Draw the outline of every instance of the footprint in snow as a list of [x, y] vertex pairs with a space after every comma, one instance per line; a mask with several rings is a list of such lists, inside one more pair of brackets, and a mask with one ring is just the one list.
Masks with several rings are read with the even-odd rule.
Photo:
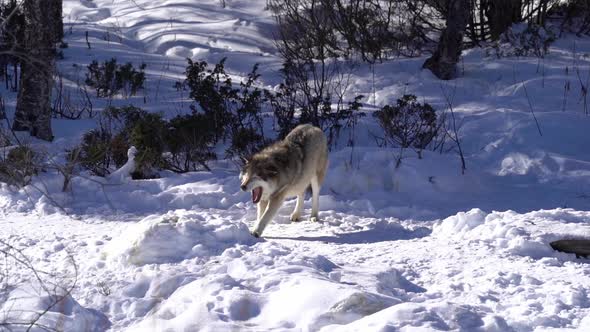
[[97, 5], [91, 0], [81, 0], [80, 2], [84, 7], [91, 8], [97, 8]]
[[251, 299], [247, 298], [241, 298], [236, 301], [232, 302], [229, 307], [229, 314], [231, 319], [237, 321], [245, 321], [258, 316], [261, 312], [260, 306], [256, 302]]
[[110, 10], [105, 8], [100, 8], [102, 9], [97, 9], [92, 11], [85, 15], [85, 19], [92, 22], [96, 22], [104, 20], [111, 17], [111, 12]]

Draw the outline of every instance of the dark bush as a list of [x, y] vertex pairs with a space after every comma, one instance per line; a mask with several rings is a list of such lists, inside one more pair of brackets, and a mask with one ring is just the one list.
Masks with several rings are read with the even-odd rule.
[[394, 106], [387, 105], [374, 114], [385, 133], [385, 139], [391, 144], [403, 148], [413, 148], [420, 151], [428, 146], [428, 145], [436, 135], [438, 130], [437, 123], [437, 116], [433, 108], [427, 103], [418, 103], [415, 95], [405, 95], [397, 100], [397, 104]]
[[162, 164], [162, 159], [161, 155], [164, 150], [165, 121], [157, 114], [152, 114], [133, 106], [119, 107], [110, 107], [103, 111], [100, 117], [100, 128], [92, 130], [84, 135], [79, 153], [80, 165], [98, 176], [106, 176], [127, 162], [127, 151], [133, 145], [140, 151], [136, 157], [137, 168], [133, 178], [150, 178], [156, 176], [154, 169], [160, 168]]
[[126, 123], [126, 128], [130, 129], [129, 144], [137, 148], [138, 152], [135, 159], [136, 163], [136, 170], [132, 176], [135, 179], [142, 179], [158, 177], [157, 170], [166, 167], [162, 155], [166, 149], [165, 136], [166, 138], [167, 125], [166, 121], [162, 119], [162, 115], [144, 112], [138, 120], [130, 123]]
[[558, 16], [563, 18], [562, 29], [564, 29], [575, 33], [579, 36], [585, 34], [590, 34], [590, 0], [568, 0], [566, 1], [562, 1], [552, 9], [550, 14]]
[[166, 136], [166, 141], [169, 151], [166, 161], [166, 168], [176, 172], [184, 172], [195, 171], [203, 168], [210, 171], [207, 163], [217, 157], [213, 150], [213, 146], [215, 141], [215, 128], [212, 120], [207, 115], [201, 114], [194, 114], [190, 115], [178, 116], [169, 121]]
[[494, 53], [498, 58], [511, 56], [524, 57], [530, 56], [539, 57], [543, 57], [548, 53], [550, 45], [557, 40], [558, 32], [550, 27], [546, 28], [535, 24], [527, 24], [523, 23], [511, 27], [501, 35], [499, 40], [494, 45]]
[[231, 129], [236, 130], [249, 129], [256, 132], [262, 136], [264, 136], [263, 127], [262, 110], [263, 104], [267, 102], [266, 94], [264, 94], [262, 90], [254, 86], [260, 76], [257, 71], [259, 66], [256, 64], [248, 75], [246, 81], [240, 82], [240, 88], [234, 90], [230, 96], [236, 100], [231, 102], [236, 105], [235, 112], [235, 119]]
[[86, 133], [82, 138], [82, 142], [77, 151], [79, 161], [82, 167], [88, 170], [93, 174], [99, 176], [105, 176], [123, 165], [127, 162], [127, 152], [131, 145], [131, 135], [134, 124], [138, 122], [148, 113], [138, 108], [133, 106], [118, 107], [110, 107], [104, 110], [100, 115], [99, 119], [100, 127]]
[[[264, 138], [263, 110], [270, 108], [274, 114], [280, 138], [284, 137], [299, 123], [311, 123], [321, 128], [329, 134], [331, 146], [335, 143], [343, 126], [352, 126], [354, 116], [360, 113], [360, 96], [353, 102], [345, 102], [343, 95], [347, 88], [345, 68], [339, 64], [333, 63], [322, 69], [312, 62], [307, 64], [289, 60], [284, 63], [282, 70], [284, 80], [276, 92], [261, 89], [255, 86], [259, 77], [257, 64], [244, 81], [240, 82], [239, 88], [234, 88], [231, 78], [225, 71], [225, 59], [221, 60], [213, 69], [207, 69], [207, 62], [194, 62], [189, 59], [186, 71], [187, 79], [182, 83], [177, 83], [176, 88], [181, 90], [185, 86], [189, 87], [191, 97], [196, 103], [191, 106], [193, 113], [206, 115], [215, 129], [215, 143], [222, 139], [226, 141], [229, 137], [231, 143], [226, 152], [226, 157], [231, 158], [248, 155], [268, 143]], [[330, 77], [337, 76], [338, 80], [330, 81]], [[321, 75], [324, 79], [313, 81]], [[297, 119], [296, 113], [301, 114]], [[326, 71], [331, 73], [322, 75]]]
[[196, 105], [191, 105], [191, 109], [196, 113], [202, 112], [208, 116], [212, 121], [215, 131], [215, 139], [217, 140], [226, 138], [232, 123], [231, 103], [235, 96], [235, 90], [233, 89], [231, 79], [225, 71], [225, 58], [215, 65], [214, 70], [208, 70], [206, 61], [194, 62], [188, 58], [188, 65], [185, 73], [187, 78], [185, 82], [190, 90], [190, 96], [196, 103]]
[[207, 62], [194, 62], [189, 59], [186, 71], [187, 79], [183, 84], [177, 84], [177, 89], [186, 84], [190, 90], [190, 97], [196, 102], [191, 107], [194, 114], [202, 114], [212, 130], [214, 140], [210, 143], [216, 144], [220, 139], [225, 141], [229, 138], [232, 143], [225, 155], [231, 158], [245, 155], [264, 142], [262, 138], [258, 145], [252, 142], [241, 142], [242, 139], [255, 137], [264, 138], [262, 110], [263, 106], [268, 100], [269, 92], [265, 93], [255, 85], [259, 77], [258, 70], [258, 65], [255, 65], [245, 81], [240, 82], [239, 88], [234, 88], [230, 77], [225, 70], [225, 57], [212, 69], [207, 69]]
[[179, 116], [167, 121], [158, 114], [149, 113], [132, 105], [120, 108], [110, 107], [103, 112], [100, 119], [101, 127], [85, 134], [78, 152], [81, 166], [99, 176], [105, 176], [126, 163], [128, 149], [134, 145], [138, 151], [135, 159], [136, 169], [132, 175], [132, 179], [142, 179], [158, 177], [158, 170], [166, 169], [176, 172], [186, 172], [209, 168], [206, 163], [217, 158], [213, 150], [215, 139], [215, 130], [212, 119], [204, 114], [195, 114]]
[[123, 96], [132, 96], [136, 94], [139, 89], [143, 89], [143, 85], [145, 80], [145, 75], [144, 70], [147, 64], [140, 64], [139, 71], [135, 69], [131, 63], [127, 63], [124, 65], [117, 65], [117, 59], [113, 58], [101, 64], [95, 60], [88, 66], [88, 72], [86, 75], [86, 84], [96, 89], [97, 93], [97, 97], [111, 97], [123, 90]]
[[82, 167], [88, 170], [93, 174], [99, 176], [105, 176], [109, 174], [114, 163], [113, 162], [110, 143], [111, 143], [111, 137], [109, 133], [99, 129], [95, 129], [88, 132], [83, 136], [81, 145], [78, 150], [73, 150], [77, 153], [77, 157]]
[[145, 73], [144, 71], [147, 65], [144, 63], [141, 64], [138, 72], [131, 63], [127, 63], [124, 65], [120, 66], [118, 70], [115, 75], [116, 87], [123, 90], [125, 96], [133, 96], [137, 94], [138, 90], [144, 88], [145, 77]]
[[[106, 108], [101, 115], [100, 120], [101, 126], [113, 133], [121, 131], [125, 129], [131, 130], [135, 122], [139, 121], [150, 113], [132, 105], [127, 105], [129, 106], [115, 107], [111, 106]], [[129, 132], [126, 133], [128, 136]]]
[[230, 159], [241, 159], [248, 158], [259, 151], [264, 147], [270, 144], [271, 142], [258, 133], [255, 129], [243, 128], [234, 133], [231, 140], [231, 144], [226, 151], [226, 157]]
[[114, 165], [118, 168], [122, 166], [127, 162], [128, 156], [128, 151], [130, 147], [131, 147], [126, 133], [120, 132], [112, 137], [110, 144], [110, 149], [111, 155]]
[[127, 161], [127, 151], [131, 146], [135, 146], [138, 151], [135, 159], [136, 163], [136, 170], [132, 176], [135, 179], [141, 179], [157, 177], [157, 169], [162, 169], [164, 163], [162, 158], [162, 154], [165, 150], [166, 122], [160, 114], [154, 114], [130, 105], [118, 108], [112, 106], [106, 110], [102, 119], [103, 128], [110, 132], [110, 138], [111, 156], [117, 168], [121, 166]]
[[7, 154], [0, 162], [0, 181], [6, 183], [20, 187], [23, 187], [30, 183], [32, 177], [40, 172], [42, 168], [42, 157], [28, 146], [18, 146], [11, 149]]

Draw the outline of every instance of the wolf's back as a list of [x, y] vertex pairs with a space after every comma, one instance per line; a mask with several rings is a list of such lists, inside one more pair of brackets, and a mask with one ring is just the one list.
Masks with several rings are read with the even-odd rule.
[[305, 164], [316, 172], [319, 184], [323, 183], [326, 173], [328, 165], [328, 153], [327, 138], [321, 129], [310, 124], [304, 124], [298, 126], [290, 132], [285, 139], [296, 144], [300, 144], [302, 146], [305, 158]]

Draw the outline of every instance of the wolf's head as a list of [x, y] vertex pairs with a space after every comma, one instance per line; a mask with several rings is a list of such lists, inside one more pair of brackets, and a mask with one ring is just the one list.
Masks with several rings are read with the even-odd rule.
[[266, 158], [263, 156], [255, 156], [249, 160], [244, 160], [244, 165], [240, 174], [241, 185], [240, 188], [244, 191], [252, 191], [252, 200], [255, 204], [262, 200], [266, 200], [277, 190], [278, 184], [279, 168], [271, 158]]

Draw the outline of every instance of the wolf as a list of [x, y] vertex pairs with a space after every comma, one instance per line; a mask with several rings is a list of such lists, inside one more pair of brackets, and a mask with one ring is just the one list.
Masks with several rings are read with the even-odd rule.
[[305, 191], [311, 186], [312, 196], [312, 204], [311, 221], [318, 221], [319, 199], [319, 192], [327, 171], [328, 163], [328, 149], [326, 137], [321, 129], [309, 124], [304, 124], [296, 127], [283, 139], [263, 149], [244, 161], [244, 166], [240, 174], [241, 185], [240, 190], [252, 192], [252, 202], [257, 205], [257, 222], [251, 233], [256, 237], [260, 237], [266, 227], [276, 214], [286, 198], [297, 196], [296, 207], [290, 217], [290, 221], [299, 221], [303, 208]]

